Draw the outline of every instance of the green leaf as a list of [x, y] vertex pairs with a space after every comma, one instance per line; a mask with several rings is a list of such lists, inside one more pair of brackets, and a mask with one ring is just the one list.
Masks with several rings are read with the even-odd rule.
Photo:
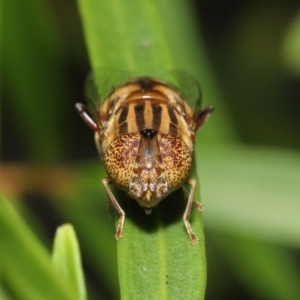
[[117, 241], [119, 274], [122, 299], [204, 299], [204, 295], [206, 282], [206, 264], [203, 232], [200, 213], [194, 209], [190, 217], [192, 227], [199, 240], [198, 244], [192, 246], [182, 221], [182, 216], [186, 202], [186, 197], [180, 190], [172, 196], [164, 200], [158, 207], [154, 208], [150, 216], [146, 215], [144, 211], [131, 199], [123, 199], [122, 206], [126, 212], [126, 216], [123, 234], [123, 238]]
[[0, 286], [0, 299], [3, 300], [12, 300], [12, 298], [10, 297], [2, 286]]
[[72, 300], [76, 298], [71, 288], [65, 280], [58, 275], [52, 265], [50, 256], [41, 244], [38, 242], [29, 229], [23, 222], [10, 204], [2, 198], [0, 198], [0, 250], [1, 276], [7, 284], [15, 299], [25, 300], [30, 299], [61, 299]]
[[202, 184], [202, 192], [205, 206], [204, 217], [206, 227], [220, 231], [252, 236], [261, 239], [298, 247], [300, 246], [300, 220], [299, 216], [300, 206], [299, 196], [300, 192], [300, 155], [296, 152], [256, 147], [235, 146], [211, 147], [206, 147], [199, 144], [197, 164]]
[[248, 289], [252, 290], [257, 299], [272, 299], [276, 300], [287, 299], [297, 299], [300, 293], [299, 279], [299, 272], [297, 269], [297, 260], [285, 249], [270, 243], [264, 242], [243, 236], [215, 234], [214, 237], [214, 242], [226, 255], [230, 264], [230, 268], [229, 272], [234, 272], [241, 282], [245, 283]]
[[289, 26], [283, 40], [283, 58], [286, 65], [290, 70], [296, 74], [300, 75], [300, 55], [299, 57], [300, 49], [300, 13], [299, 11]]
[[[300, 225], [299, 213], [300, 209], [299, 197], [300, 193], [300, 153], [284, 150], [259, 147], [232, 146], [214, 147], [206, 147], [199, 144], [197, 148], [198, 160], [198, 171], [201, 176], [203, 199], [206, 208], [203, 214], [205, 227], [210, 239], [213, 235], [215, 249], [219, 251], [219, 256], [226, 255], [230, 265], [229, 273], [235, 273], [237, 279], [259, 299], [296, 299], [299, 294], [299, 270], [295, 267], [297, 263], [291, 252], [281, 246], [299, 247]], [[210, 269], [214, 268], [214, 258], [210, 252]], [[224, 272], [218, 278], [221, 282], [224, 277]]]
[[[86, 1], [78, 0], [79, 6], [92, 67], [96, 71], [104, 67], [116, 68], [142, 75], [159, 75], [162, 70], [183, 69], [195, 74], [203, 82], [204, 92], [210, 100], [217, 102], [219, 97], [200, 41], [195, 30], [195, 24], [192, 20], [191, 9], [185, 1], [178, 0], [165, 2], [157, 1], [120, 1], [114, 0], [109, 2], [92, 0]], [[146, 216], [141, 208], [131, 199], [124, 198], [124, 194], [118, 198], [126, 213], [123, 239], [117, 242], [119, 276], [122, 299], [175, 299], [203, 299], [206, 281], [206, 269], [203, 232], [201, 218], [199, 213], [193, 212], [191, 216], [191, 224], [201, 242], [197, 245], [191, 245], [182, 221], [182, 216], [186, 203], [184, 194], [176, 193], [157, 207], [151, 216]], [[212, 124], [210, 135], [206, 132], [206, 138], [215, 141], [229, 139], [233, 136], [229, 122], [225, 121], [226, 115], [223, 110], [223, 134]]]
[[7, 106], [11, 109], [14, 122], [12, 126], [18, 128], [22, 128], [21, 140], [36, 160], [49, 161], [58, 159], [64, 150], [62, 141], [63, 141], [61, 128], [66, 126], [65, 115], [69, 94], [67, 90], [68, 84], [63, 69], [64, 63], [62, 59], [61, 44], [52, 12], [51, 4], [44, 1], [30, 0], [21, 3], [5, 0], [1, 2], [4, 13], [2, 19], [3, 27], [2, 54], [1, 68], [5, 76], [4, 80], [7, 88], [8, 96]]
[[53, 252], [52, 257], [54, 266], [57, 270], [60, 275], [72, 284], [74, 290], [77, 295], [77, 299], [83, 300], [87, 298], [83, 272], [81, 262], [81, 258], [79, 246], [73, 226], [69, 224], [65, 224], [58, 228], [55, 236]]

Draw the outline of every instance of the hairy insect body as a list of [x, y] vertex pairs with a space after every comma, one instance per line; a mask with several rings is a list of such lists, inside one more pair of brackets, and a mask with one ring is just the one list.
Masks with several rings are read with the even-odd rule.
[[[194, 136], [192, 129], [193, 113], [187, 103], [183, 101], [179, 94], [174, 91], [168, 89], [166, 85], [159, 81], [155, 81], [149, 78], [142, 78], [137, 81], [130, 83], [116, 90], [105, 102], [98, 112], [101, 130], [100, 137], [102, 150], [105, 151], [107, 147], [114, 139], [120, 135], [140, 132], [145, 129], [151, 129], [162, 134], [168, 134], [179, 137], [184, 141], [192, 151]], [[152, 85], [147, 86], [145, 82], [151, 80]]]
[[99, 111], [102, 128], [100, 134], [96, 134], [96, 143], [102, 154], [106, 170], [113, 183], [123, 189], [143, 207], [149, 209], [155, 206], [171, 192], [179, 187], [187, 179], [191, 164], [191, 155], [194, 134], [186, 119], [192, 120], [191, 109], [185, 104], [177, 93], [168, 90], [166, 86], [159, 82], [144, 77], [135, 82], [130, 83], [114, 92], [107, 100], [105, 106]]
[[97, 121], [94, 122], [83, 105], [77, 103], [76, 108], [87, 123], [95, 132], [95, 140], [98, 151], [103, 159], [108, 178], [103, 179], [103, 183], [112, 202], [120, 215], [116, 238], [121, 238], [125, 215], [114, 196], [108, 184], [112, 183], [126, 192], [144, 208], [147, 214], [164, 198], [187, 182], [191, 184], [192, 188], [184, 216], [184, 221], [192, 242], [196, 243], [197, 239], [193, 232], [187, 219], [193, 204], [200, 208], [200, 203], [194, 201], [195, 181], [188, 178], [192, 163], [192, 155], [195, 132], [204, 121], [212, 110], [211, 106], [198, 112], [196, 116], [194, 112], [178, 91], [168, 86], [165, 82], [149, 77], [140, 77], [130, 81], [115, 89], [97, 110]]

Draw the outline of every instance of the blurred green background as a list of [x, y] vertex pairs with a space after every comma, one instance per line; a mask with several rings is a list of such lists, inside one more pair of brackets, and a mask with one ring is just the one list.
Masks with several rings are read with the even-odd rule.
[[[201, 183], [202, 200], [205, 205], [204, 219], [208, 265], [208, 282], [206, 299], [296, 299], [300, 292], [300, 270], [299, 257], [300, 235], [300, 42], [300, 5], [298, 1], [195, 1], [191, 3], [198, 26], [196, 30], [204, 45], [207, 60], [198, 62], [211, 71], [202, 85], [204, 103], [216, 105], [216, 110], [198, 136], [196, 153]], [[0, 192], [11, 200], [49, 251], [56, 228], [63, 223], [70, 222], [74, 225], [81, 247], [89, 299], [118, 299], [113, 220], [108, 217], [106, 197], [99, 181], [104, 175], [93, 141], [93, 134], [76, 114], [73, 104], [84, 101], [83, 82], [90, 68], [79, 15], [75, 1], [55, 1], [47, 2], [35, 0], [19, 3], [6, 0], [1, 2], [1, 147]], [[14, 283], [2, 271], [7, 263], [0, 259], [0, 292], [13, 299]]]

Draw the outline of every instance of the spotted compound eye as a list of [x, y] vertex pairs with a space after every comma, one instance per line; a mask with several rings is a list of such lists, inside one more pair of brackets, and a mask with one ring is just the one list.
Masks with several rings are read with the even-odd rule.
[[133, 133], [119, 136], [111, 142], [104, 156], [104, 162], [105, 168], [109, 176], [114, 183], [120, 187], [124, 189], [128, 189], [129, 184], [138, 151], [140, 140], [140, 133]]
[[162, 156], [168, 183], [168, 187], [170, 190], [174, 190], [181, 186], [183, 182], [187, 179], [192, 163], [191, 151], [188, 147], [181, 139], [168, 134], [158, 134], [158, 142], [161, 155]]

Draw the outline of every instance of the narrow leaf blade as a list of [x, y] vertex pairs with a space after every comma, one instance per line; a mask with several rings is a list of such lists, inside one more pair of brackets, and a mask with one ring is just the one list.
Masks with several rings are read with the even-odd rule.
[[86, 291], [84, 278], [83, 271], [81, 263], [81, 258], [79, 246], [73, 226], [69, 224], [65, 224], [58, 228], [56, 234], [54, 242], [54, 247], [52, 256], [54, 267], [57, 269], [58, 273], [68, 281], [69, 281], [78, 297], [77, 298], [81, 300], [86, 300]]
[[36, 239], [34, 235], [24, 223], [12, 206], [4, 199], [0, 197], [0, 258], [2, 274], [10, 288], [18, 299], [41, 299], [50, 300], [55, 299], [70, 300], [76, 299], [70, 286], [63, 280], [59, 277], [52, 266], [50, 256], [44, 248]]

